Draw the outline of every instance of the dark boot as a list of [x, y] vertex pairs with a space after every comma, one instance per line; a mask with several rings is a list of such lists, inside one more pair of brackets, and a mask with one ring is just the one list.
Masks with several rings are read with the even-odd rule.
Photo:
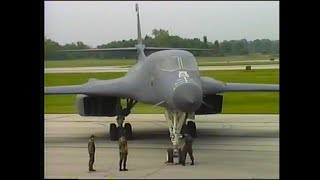
[[122, 164], [120, 160], [119, 165], [119, 171], [122, 171], [122, 169], [121, 166], [122, 168], [121, 164]]
[[126, 166], [127, 158], [126, 156], [123, 162], [123, 168], [124, 166], [123, 171], [128, 171], [128, 169], [126, 169]]
[[93, 169], [93, 164], [90, 163], [89, 166], [89, 170], [90, 172], [95, 171], [97, 170]]
[[97, 170], [93, 169], [92, 165], [89, 169], [90, 172], [95, 171]]
[[188, 154], [190, 155], [190, 158], [192, 162], [191, 165], [194, 165], [194, 158], [192, 153]]
[[126, 169], [126, 164], [124, 164], [123, 172], [124, 171], [128, 171], [128, 169]]

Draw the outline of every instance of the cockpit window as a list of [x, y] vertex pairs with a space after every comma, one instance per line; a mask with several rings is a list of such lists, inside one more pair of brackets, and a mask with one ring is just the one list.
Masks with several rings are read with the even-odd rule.
[[192, 56], [185, 56], [181, 58], [182, 63], [183, 67], [184, 68], [190, 70], [197, 70], [197, 66], [198, 66], [196, 62], [196, 59]]
[[166, 57], [161, 61], [160, 65], [160, 69], [172, 71], [171, 70], [179, 69], [179, 63], [177, 59], [178, 58], [172, 57]]
[[168, 71], [171, 71], [180, 69], [184, 69], [193, 71], [197, 70], [197, 66], [196, 59], [192, 56], [173, 56], [169, 57], [165, 57], [161, 62], [159, 65], [160, 69]]

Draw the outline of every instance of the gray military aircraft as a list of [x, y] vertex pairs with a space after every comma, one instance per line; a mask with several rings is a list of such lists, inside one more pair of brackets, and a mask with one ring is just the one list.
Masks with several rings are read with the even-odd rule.
[[[142, 42], [138, 4], [136, 4], [137, 19], [138, 43], [135, 47], [121, 48], [95, 49], [71, 50], [69, 51], [125, 51], [132, 50], [137, 51], [138, 57], [138, 61], [128, 72], [124, 77], [108, 80], [89, 79], [87, 83], [80, 85], [45, 87], [45, 95], [62, 94], [77, 94], [76, 99], [76, 103], [78, 111], [81, 116], [100, 116], [117, 117], [117, 125], [111, 122], [109, 130], [111, 140], [117, 140], [121, 132], [129, 139], [132, 139], [132, 128], [130, 123], [123, 124], [126, 116], [130, 114], [131, 110], [137, 102], [159, 106], [165, 108], [165, 116], [169, 128], [170, 138], [174, 147], [167, 150], [167, 162], [171, 162], [180, 157], [179, 141], [183, 132], [188, 132], [193, 137], [197, 136], [195, 121], [195, 115], [216, 114], [222, 112], [223, 96], [221, 93], [230, 92], [275, 92], [279, 91], [279, 85], [271, 84], [226, 83], [217, 80], [209, 77], [202, 77], [200, 76], [196, 59], [188, 50], [201, 50], [203, 49], [183, 48], [172, 48], [146, 47]], [[146, 50], [155, 50], [157, 51], [148, 56], [143, 52]], [[125, 103], [120, 103], [122, 99]], [[126, 106], [121, 105], [126, 103]]]

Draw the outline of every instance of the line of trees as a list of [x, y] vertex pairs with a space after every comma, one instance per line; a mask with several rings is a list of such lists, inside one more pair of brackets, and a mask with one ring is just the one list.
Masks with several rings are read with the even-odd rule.
[[[196, 56], [217, 56], [240, 55], [244, 55], [253, 53], [272, 54], [279, 54], [279, 40], [259, 39], [251, 41], [247, 41], [246, 39], [236, 40], [231, 40], [229, 41], [225, 40], [221, 42], [217, 40], [213, 43], [207, 41], [207, 37], [204, 35], [202, 41], [198, 38], [189, 39], [170, 35], [167, 30], [159, 29], [161, 30], [154, 29], [151, 36], [145, 35], [143, 42], [146, 46], [158, 47], [189, 48], [204, 48], [213, 49], [210, 51], [199, 51], [191, 52]], [[59, 52], [59, 50], [67, 50], [84, 49], [91, 48], [80, 41], [75, 43], [68, 44], [62, 45], [50, 39], [45, 38], [44, 46], [45, 54], [45, 60], [60, 60], [71, 59], [94, 58], [102, 59], [109, 58], [136, 58], [136, 52], [116, 52], [112, 51], [106, 52], [71, 52]], [[97, 48], [107, 48], [128, 47], [132, 47], [137, 44], [136, 40], [131, 39], [129, 40], [115, 41], [97, 46]], [[147, 55], [153, 52], [146, 52]]]

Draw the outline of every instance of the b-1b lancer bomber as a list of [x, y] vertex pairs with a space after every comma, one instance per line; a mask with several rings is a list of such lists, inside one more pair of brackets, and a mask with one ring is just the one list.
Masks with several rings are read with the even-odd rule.
[[[173, 162], [180, 157], [179, 142], [182, 132], [185, 131], [195, 138], [196, 134], [196, 126], [194, 121], [196, 115], [216, 114], [222, 112], [223, 98], [223, 93], [228, 92], [279, 92], [279, 84], [260, 84], [238, 83], [225, 83], [209, 77], [202, 77], [200, 76], [196, 59], [190, 51], [204, 50], [203, 49], [183, 48], [147, 47], [142, 43], [139, 13], [138, 5], [136, 3], [138, 42], [135, 47], [121, 48], [93, 49], [69, 50], [70, 51], [82, 51], [86, 52], [97, 51], [137, 51], [138, 62], [128, 71], [126, 75], [120, 78], [109, 80], [105, 80], [91, 79], [86, 83], [79, 85], [45, 87], [45, 95], [64, 94], [77, 94], [76, 101], [78, 112], [81, 116], [99, 116], [116, 117], [117, 123], [111, 123], [109, 128], [111, 141], [117, 140], [120, 133], [124, 133], [128, 139], [132, 139], [132, 127], [130, 123], [124, 123], [126, 117], [131, 113], [131, 109], [135, 106], [137, 102], [159, 106], [165, 108], [165, 116], [169, 128], [170, 136], [173, 146], [167, 150], [167, 162]], [[147, 50], [157, 51], [148, 56], [144, 55]], [[122, 99], [126, 103], [120, 103]]]

